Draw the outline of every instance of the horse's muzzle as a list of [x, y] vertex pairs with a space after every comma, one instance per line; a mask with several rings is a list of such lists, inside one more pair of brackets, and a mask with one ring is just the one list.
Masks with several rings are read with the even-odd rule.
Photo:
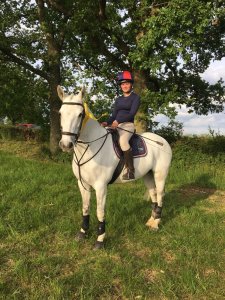
[[66, 132], [64, 131], [60, 134], [62, 134], [62, 137], [59, 143], [59, 147], [61, 148], [63, 152], [71, 152], [78, 139], [79, 135], [76, 133]]
[[59, 146], [63, 152], [72, 152], [73, 150], [74, 143], [70, 141], [71, 142], [66, 143], [61, 140], [60, 139]]

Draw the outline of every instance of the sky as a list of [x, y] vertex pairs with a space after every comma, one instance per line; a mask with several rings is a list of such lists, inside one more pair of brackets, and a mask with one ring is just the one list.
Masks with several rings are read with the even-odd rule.
[[[225, 135], [225, 109], [223, 112], [219, 113], [208, 114], [207, 116], [200, 116], [193, 113], [191, 114], [187, 113], [187, 110], [184, 105], [180, 108], [182, 109], [177, 108], [178, 114], [175, 120], [183, 123], [184, 135], [190, 135], [195, 134], [200, 135], [205, 134], [209, 134], [209, 128], [215, 132], [213, 133], [217, 133]], [[205, 80], [211, 83], [216, 83], [221, 77], [225, 81], [225, 57], [220, 61], [215, 61], [211, 63], [209, 67], [202, 75]], [[159, 122], [164, 125], [167, 124], [168, 118], [163, 115], [158, 115], [154, 120]]]

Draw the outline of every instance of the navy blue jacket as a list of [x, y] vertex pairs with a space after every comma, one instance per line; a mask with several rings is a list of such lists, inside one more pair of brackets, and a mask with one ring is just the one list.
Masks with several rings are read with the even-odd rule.
[[118, 123], [129, 122], [134, 122], [134, 118], [137, 112], [140, 105], [140, 97], [135, 93], [133, 92], [127, 97], [122, 96], [118, 97], [115, 101], [114, 108], [112, 114], [108, 120], [108, 122], [107, 120], [108, 125], [112, 124], [115, 119]]

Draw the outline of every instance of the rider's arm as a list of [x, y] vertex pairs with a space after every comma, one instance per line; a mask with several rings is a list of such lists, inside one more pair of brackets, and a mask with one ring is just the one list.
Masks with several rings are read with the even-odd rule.
[[114, 121], [116, 120], [117, 112], [117, 101], [115, 101], [113, 110], [111, 115], [107, 121], [106, 121], [108, 125], [111, 125], [113, 122]]

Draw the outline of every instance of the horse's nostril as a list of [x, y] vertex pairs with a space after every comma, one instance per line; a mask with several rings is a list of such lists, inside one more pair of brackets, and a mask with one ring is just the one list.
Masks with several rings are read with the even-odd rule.
[[72, 148], [73, 147], [73, 143], [71, 141], [68, 146], [70, 147], [68, 148]]

